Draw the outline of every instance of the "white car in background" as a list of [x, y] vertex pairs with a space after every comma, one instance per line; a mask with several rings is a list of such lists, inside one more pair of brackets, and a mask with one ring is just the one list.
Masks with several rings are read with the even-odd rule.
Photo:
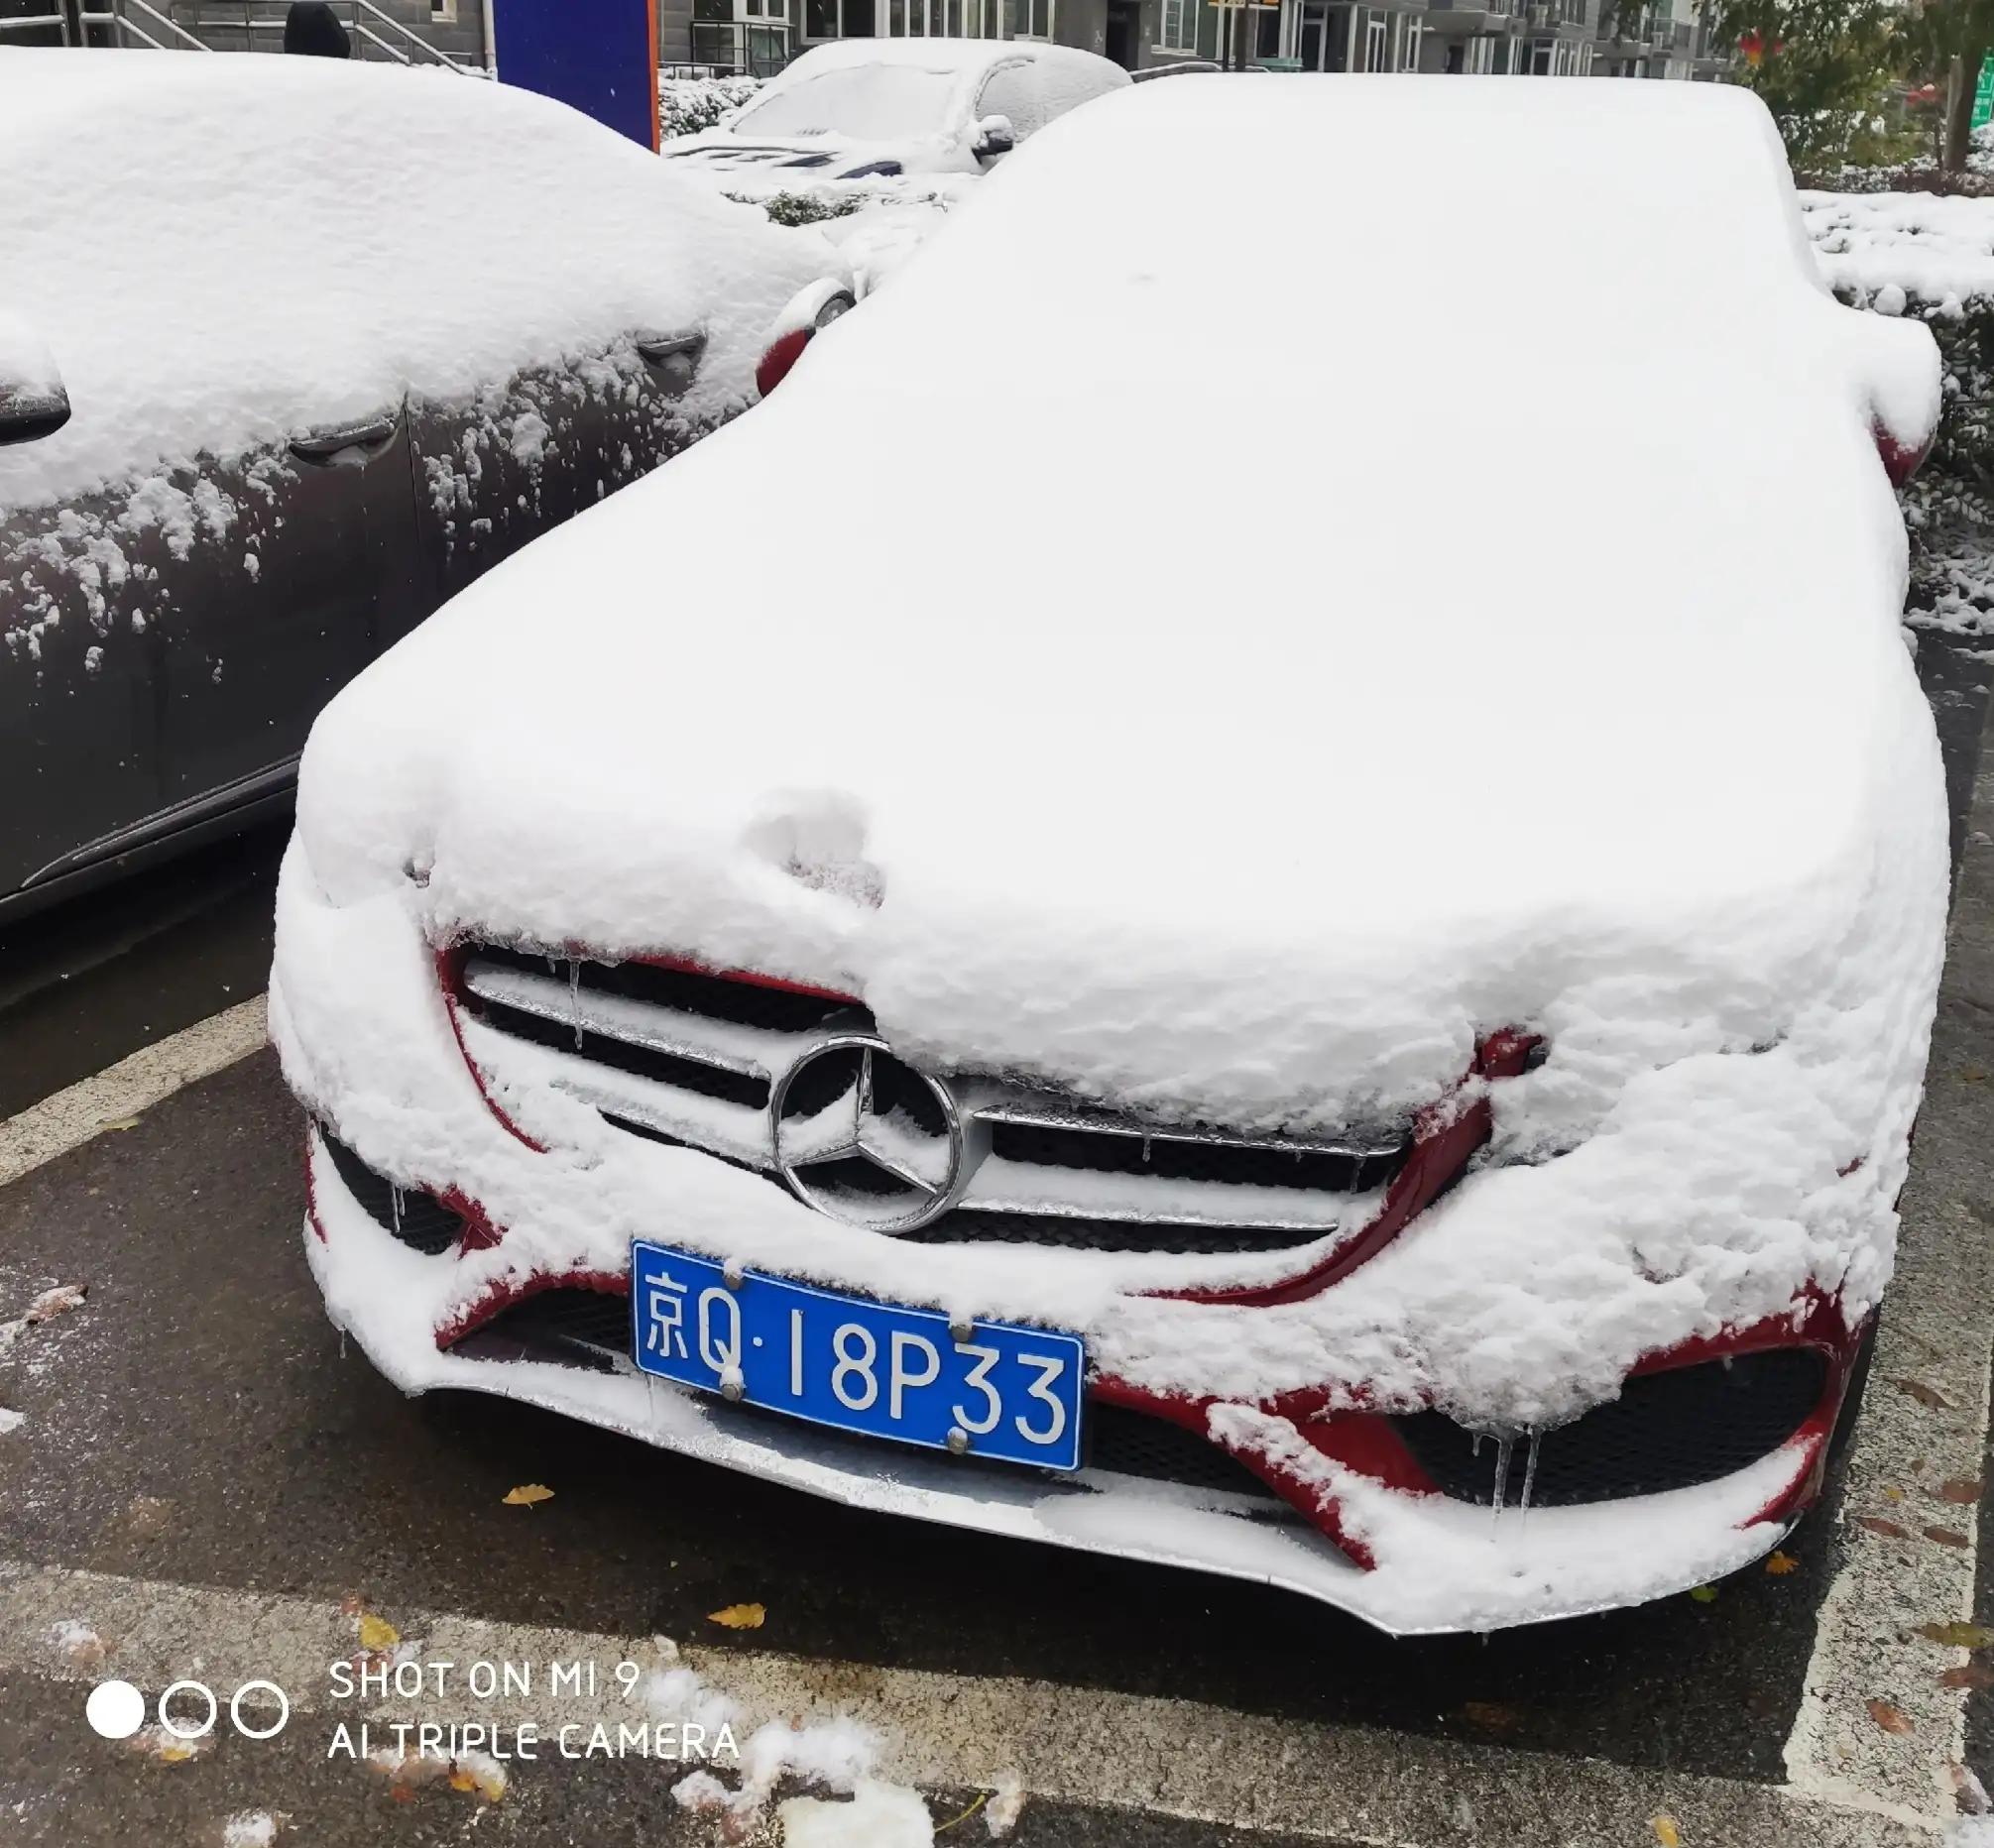
[[978, 174], [1040, 128], [1083, 103], [1130, 83], [1128, 72], [1105, 58], [1079, 50], [1032, 42], [933, 38], [906, 40], [848, 40], [816, 47], [796, 58], [739, 113], [717, 126], [666, 142], [661, 154], [676, 165], [712, 173], [734, 192], [922, 173]]

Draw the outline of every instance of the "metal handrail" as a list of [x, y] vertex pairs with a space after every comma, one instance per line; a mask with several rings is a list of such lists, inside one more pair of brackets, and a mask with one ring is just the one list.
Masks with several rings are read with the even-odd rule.
[[[83, 12], [78, 16], [84, 25], [109, 25], [138, 39], [155, 50], [185, 49], [205, 53], [213, 50], [146, 0], [115, 0], [107, 10]], [[178, 49], [165, 45], [126, 16], [128, 11], [138, 11], [180, 43]]]
[[358, 15], [365, 14], [379, 20], [420, 51], [458, 74], [468, 74], [443, 52], [370, 0], [354, 0], [356, 11], [356, 29], [406, 63], [411, 61], [406, 54], [395, 54], [394, 49], [360, 23]]

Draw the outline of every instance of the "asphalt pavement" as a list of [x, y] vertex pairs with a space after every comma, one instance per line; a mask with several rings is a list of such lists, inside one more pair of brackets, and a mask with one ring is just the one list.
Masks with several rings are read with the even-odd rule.
[[[1984, 1457], [1994, 1213], [1994, 777], [1970, 813], [1993, 669], [1963, 644], [1927, 635], [1920, 666], [1939, 720], [1963, 863], [1953, 956], [1906, 1214], [1905, 1274], [1847, 1470], [1782, 1552], [1790, 1569], [1745, 1571], [1702, 1596], [1495, 1637], [1391, 1641], [1341, 1615], [1263, 1588], [907, 1524], [816, 1502], [515, 1405], [465, 1394], [402, 1398], [327, 1324], [299, 1253], [301, 1126], [267, 1050], [226, 1065], [0, 1187], [0, 1324], [55, 1284], [86, 1285], [84, 1306], [24, 1329], [1, 1360], [0, 1523], [0, 1842], [225, 1844], [232, 1814], [268, 1814], [300, 1843], [706, 1843], [720, 1838], [673, 1802], [665, 1769], [647, 1761], [517, 1766], [502, 1801], [442, 1786], [411, 1790], [325, 1752], [330, 1714], [302, 1712], [282, 1738], [172, 1762], [95, 1739], [81, 1720], [87, 1686], [130, 1662], [141, 1684], [263, 1662], [315, 1663], [313, 1639], [373, 1616], [415, 1638], [458, 1623], [534, 1648], [634, 1649], [674, 1637], [714, 1686], [761, 1690], [772, 1714], [827, 1703], [886, 1727], [892, 1764], [948, 1823], [1013, 1762], [1027, 1774], [1019, 1843], [1180, 1848], [1204, 1842], [1894, 1842], [1932, 1839], [1961, 1758], [1994, 1779], [1994, 1694], [1940, 1677], [1984, 1660], [1920, 1639], [1917, 1622], [1994, 1621], [1981, 1510], [1941, 1494]], [[259, 835], [122, 892], [0, 933], [0, 1118], [256, 990], [262, 980], [278, 837]], [[761, 1627], [736, 1633], [709, 1614], [748, 1601], [766, 1607]], [[522, 1483], [554, 1489], [537, 1507], [506, 1503]], [[988, 1839], [978, 1811], [939, 1839]]]

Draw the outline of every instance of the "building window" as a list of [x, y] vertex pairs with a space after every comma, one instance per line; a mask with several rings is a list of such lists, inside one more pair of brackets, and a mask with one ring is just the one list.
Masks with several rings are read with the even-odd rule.
[[1157, 50], [1187, 53], [1197, 50], [1197, 0], [1161, 0], [1160, 27]]
[[[1009, 0], [1011, 15], [1011, 37], [1029, 39], [1049, 39], [1053, 36], [1054, 18], [1054, 0]], [[911, 4], [918, 6], [921, 0], [911, 0]]]
[[430, 0], [429, 9], [429, 16], [431, 24], [446, 24], [453, 25], [457, 23], [457, 0]]

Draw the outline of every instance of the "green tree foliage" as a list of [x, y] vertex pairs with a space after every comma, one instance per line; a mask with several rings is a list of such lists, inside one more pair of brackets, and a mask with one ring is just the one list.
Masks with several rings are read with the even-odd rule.
[[[1892, 0], [1712, 0], [1709, 10], [1716, 42], [1739, 51], [1733, 78], [1756, 90], [1772, 112], [1797, 170], [1817, 171], [1845, 159], [1894, 86], [1907, 51], [1902, 32], [1903, 12]], [[1974, 4], [1994, 6], [1994, 0], [1970, 0]], [[1964, 4], [1967, 0], [1940, 0], [1940, 4]]]

